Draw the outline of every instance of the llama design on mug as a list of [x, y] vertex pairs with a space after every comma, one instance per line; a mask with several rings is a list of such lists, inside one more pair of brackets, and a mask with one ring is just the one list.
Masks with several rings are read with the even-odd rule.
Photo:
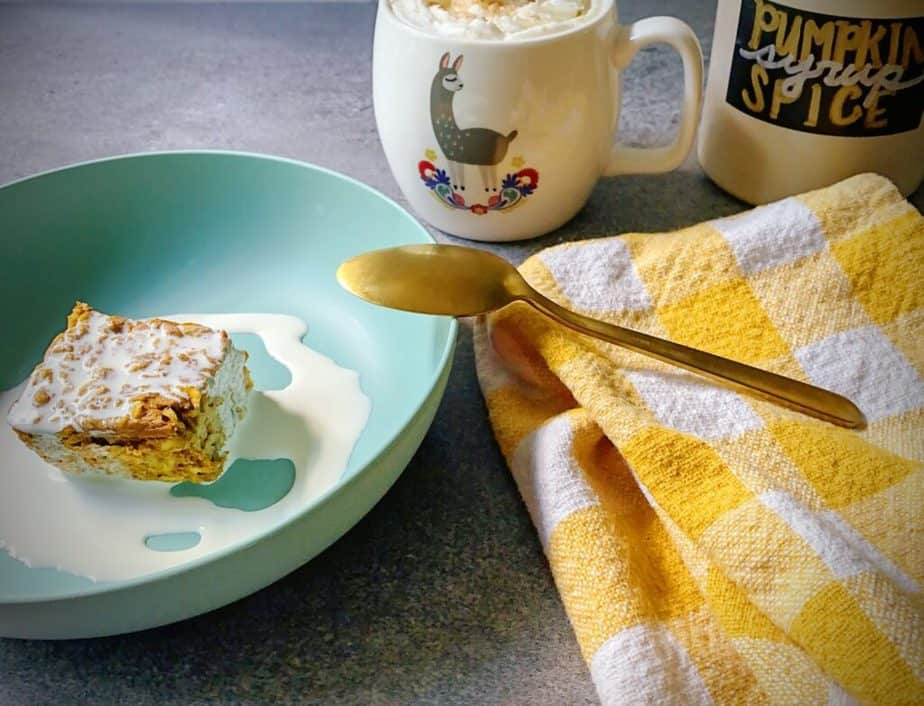
[[441, 58], [438, 70], [432, 81], [430, 102], [431, 120], [438, 144], [449, 162], [449, 169], [453, 185], [465, 190], [465, 165], [478, 165], [485, 191], [497, 191], [496, 165], [505, 158], [510, 144], [517, 137], [517, 129], [505, 135], [487, 128], [477, 127], [463, 129], [458, 126], [453, 111], [453, 100], [457, 92], [463, 89], [464, 85], [458, 73], [464, 58], [460, 54], [449, 67], [450, 53], [445, 53]]
[[[434, 163], [437, 156], [434, 150], [426, 150], [427, 160], [418, 163], [418, 171], [425, 184], [438, 199], [450, 208], [460, 208], [481, 215], [491, 210], [506, 210], [518, 204], [538, 187], [538, 172], [531, 168], [521, 169], [515, 173], [508, 173], [498, 186], [497, 169], [507, 155], [510, 145], [519, 133], [515, 129], [506, 134], [484, 127], [460, 128], [455, 118], [453, 107], [454, 96], [465, 87], [459, 72], [464, 58], [460, 54], [450, 66], [450, 55], [447, 51], [440, 59], [438, 69], [432, 81], [430, 96], [430, 112], [433, 131], [440, 149], [447, 160], [448, 170], [438, 169]], [[466, 190], [466, 166], [477, 166], [484, 191], [489, 194], [488, 203], [467, 205], [461, 193]], [[513, 157], [511, 167], [523, 166], [523, 157]]]

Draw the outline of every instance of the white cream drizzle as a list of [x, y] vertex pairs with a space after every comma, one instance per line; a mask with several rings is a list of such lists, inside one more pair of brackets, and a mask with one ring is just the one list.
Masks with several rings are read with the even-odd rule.
[[126, 321], [121, 331], [111, 331], [112, 317], [92, 310], [86, 321], [66, 331], [50, 345], [42, 362], [31, 375], [22, 395], [9, 412], [9, 423], [26, 433], [53, 434], [69, 426], [81, 432], [87, 420], [109, 420], [127, 416], [130, 411], [130, 401], [142, 395], [159, 395], [177, 401], [184, 397], [183, 386], [202, 388], [224, 356], [229, 340], [218, 330], [200, 330], [177, 336], [168, 331], [176, 325], [165, 321]]

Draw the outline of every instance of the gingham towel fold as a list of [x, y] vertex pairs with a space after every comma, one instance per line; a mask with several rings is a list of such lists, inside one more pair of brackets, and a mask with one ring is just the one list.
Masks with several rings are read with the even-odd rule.
[[835, 390], [856, 401], [871, 423], [865, 432], [847, 431], [724, 389], [698, 377], [564, 330], [519, 304], [475, 325], [478, 371], [494, 430], [540, 536], [561, 596], [602, 702], [606, 704], [664, 703], [924, 704], [924, 332], [924, 219], [885, 178], [862, 174], [834, 186], [672, 233], [626, 235], [553, 247], [529, 259], [520, 270], [535, 287], [567, 307]]

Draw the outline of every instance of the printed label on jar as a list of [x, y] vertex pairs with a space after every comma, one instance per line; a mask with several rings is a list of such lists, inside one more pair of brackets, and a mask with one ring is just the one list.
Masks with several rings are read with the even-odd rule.
[[726, 98], [727, 103], [755, 118], [782, 127], [820, 134], [844, 136], [870, 136], [900, 133], [918, 128], [924, 112], [924, 18], [869, 19], [842, 17], [805, 11], [762, 0], [742, 0]]

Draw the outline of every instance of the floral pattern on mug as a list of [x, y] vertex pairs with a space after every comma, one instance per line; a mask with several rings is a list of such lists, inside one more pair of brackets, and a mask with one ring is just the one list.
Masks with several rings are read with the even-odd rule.
[[[447, 171], [436, 166], [435, 159], [429, 159], [434, 151], [428, 149], [425, 153], [426, 158], [418, 163], [418, 170], [421, 180], [435, 198], [448, 208], [458, 210], [466, 210], [477, 215], [484, 215], [491, 211], [506, 212], [522, 204], [525, 199], [537, 190], [539, 183], [539, 172], [531, 167], [524, 167], [515, 172], [508, 172], [502, 181], [499, 192], [490, 196], [486, 203], [467, 204], [464, 196], [455, 189]], [[511, 161], [514, 166], [522, 165], [524, 161], [520, 156]]]

